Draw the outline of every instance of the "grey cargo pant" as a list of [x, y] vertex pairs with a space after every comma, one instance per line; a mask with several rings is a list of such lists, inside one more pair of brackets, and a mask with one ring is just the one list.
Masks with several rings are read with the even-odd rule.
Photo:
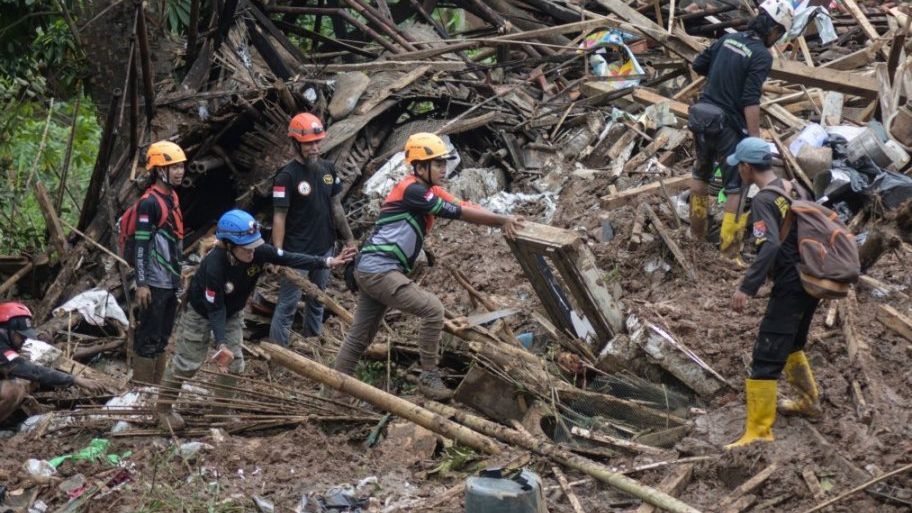
[[[208, 320], [197, 313], [192, 307], [187, 307], [183, 313], [178, 327], [179, 331], [174, 354], [165, 376], [166, 379], [173, 377], [174, 373], [183, 376], [193, 376], [206, 360], [211, 344], [211, 333]], [[229, 366], [229, 373], [237, 375], [244, 371], [244, 361], [242, 349], [244, 316], [243, 310], [227, 318], [225, 344], [235, 357]]]
[[396, 271], [374, 274], [355, 271], [355, 276], [359, 289], [358, 301], [352, 325], [336, 358], [334, 366], [335, 370], [352, 375], [360, 357], [372, 342], [388, 308], [393, 308], [422, 318], [418, 333], [418, 343], [422, 370], [431, 370], [436, 368], [438, 361], [439, 341], [444, 322], [444, 307], [435, 295], [422, 289], [401, 272]]

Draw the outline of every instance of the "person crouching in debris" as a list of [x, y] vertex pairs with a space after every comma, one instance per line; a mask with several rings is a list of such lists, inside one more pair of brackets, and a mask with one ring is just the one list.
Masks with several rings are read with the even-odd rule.
[[353, 247], [344, 251], [337, 257], [324, 257], [284, 251], [264, 243], [257, 223], [249, 213], [235, 209], [223, 214], [217, 224], [215, 235], [219, 242], [203, 259], [192, 279], [188, 292], [189, 306], [181, 317], [175, 351], [165, 375], [156, 410], [157, 421], [163, 427], [178, 430], [186, 426], [183, 420], [172, 408], [178, 397], [182, 379], [192, 378], [206, 359], [211, 337], [216, 351], [212, 359], [218, 363], [221, 373], [218, 378], [217, 398], [223, 400], [232, 397], [230, 390], [237, 383], [234, 376], [243, 372], [244, 362], [241, 347], [243, 336], [243, 310], [266, 264], [270, 264], [306, 269], [338, 267], [350, 262], [356, 251]]
[[[288, 135], [294, 147], [295, 158], [277, 172], [272, 189], [273, 212], [272, 241], [276, 248], [326, 257], [332, 255], [338, 229], [348, 247], [356, 246], [340, 201], [342, 185], [331, 162], [320, 158], [320, 141], [325, 138], [326, 132], [319, 118], [309, 113], [299, 113], [290, 120]], [[286, 277], [281, 277], [277, 301], [270, 328], [270, 339], [285, 347], [289, 344], [290, 332], [302, 293], [299, 287]], [[307, 297], [302, 331], [306, 337], [319, 336], [323, 321], [323, 305], [313, 297]], [[328, 285], [331, 272], [327, 269], [298, 270], [323, 291]]]
[[183, 226], [182, 214], [175, 188], [182, 183], [187, 159], [182, 149], [175, 142], [159, 141], [148, 147], [145, 169], [150, 173], [148, 188], [136, 203], [123, 214], [120, 223], [120, 235], [123, 240], [122, 253], [134, 266], [136, 287], [135, 298], [139, 310], [134, 338], [132, 364], [133, 380], [140, 383], [159, 384], [164, 372], [166, 361], [165, 350], [174, 325], [181, 279], [180, 258], [182, 254]]
[[506, 236], [512, 238], [523, 220], [519, 217], [495, 214], [483, 208], [458, 201], [442, 188], [448, 160], [455, 158], [440, 137], [429, 133], [419, 133], [409, 136], [405, 146], [405, 159], [414, 172], [397, 183], [385, 199], [372, 234], [362, 247], [354, 268], [354, 279], [359, 290], [354, 320], [334, 363], [335, 370], [352, 375], [359, 359], [372, 341], [387, 309], [394, 308], [419, 317], [421, 322], [418, 332], [421, 372], [418, 390], [430, 399], [440, 400], [448, 398], [452, 393], [444, 383], [438, 369], [438, 345], [444, 322], [444, 306], [435, 295], [422, 289], [407, 277], [421, 252], [424, 239], [431, 230], [435, 217], [459, 219], [476, 224], [502, 227]]
[[[690, 187], [690, 212], [691, 234], [696, 240], [706, 240], [708, 224], [710, 181], [714, 181], [714, 190], [724, 189], [725, 198], [720, 238], [720, 251], [723, 259], [745, 268], [740, 255], [748, 215], [740, 213], [742, 186], [737, 169], [727, 165], [724, 160], [744, 137], [760, 135], [760, 101], [763, 85], [769, 74], [773, 61], [769, 48], [791, 28], [793, 14], [792, 5], [786, 0], [766, 0], [761, 5], [760, 12], [749, 24], [746, 31], [727, 35], [718, 40], [696, 58], [692, 67], [695, 72], [707, 78], [707, 85], [697, 103], [690, 108], [688, 125], [694, 135], [696, 157]], [[722, 170], [720, 179], [712, 180], [716, 162]]]
[[730, 300], [734, 312], [743, 312], [749, 298], [755, 296], [768, 274], [772, 277], [773, 287], [753, 350], [750, 376], [745, 383], [747, 412], [745, 432], [741, 438], [729, 445], [725, 449], [743, 446], [756, 441], [770, 441], [774, 439], [772, 430], [777, 410], [777, 380], [784, 369], [787, 381], [799, 392], [799, 400], [784, 400], [779, 405], [779, 411], [785, 414], [819, 415], [818, 390], [804, 348], [811, 322], [819, 301], [805, 292], [798, 270], [800, 260], [797, 231], [788, 200], [775, 191], [762, 189], [768, 186], [778, 187], [797, 197], [791, 183], [778, 178], [771, 169], [772, 156], [768, 142], [758, 138], [746, 138], [738, 144], [734, 153], [727, 159], [728, 165], [737, 166], [744, 186], [757, 185], [761, 190], [753, 199], [753, 232], [759, 254]]
[[0, 303], [0, 422], [4, 421], [17, 410], [30, 390], [30, 385], [26, 382], [32, 382], [44, 387], [66, 387], [74, 385], [95, 393], [104, 391], [104, 385], [100, 382], [51, 369], [34, 363], [20, 356], [18, 352], [27, 339], [37, 339], [37, 334], [32, 324], [33, 320], [31, 312], [25, 305], [15, 302]]

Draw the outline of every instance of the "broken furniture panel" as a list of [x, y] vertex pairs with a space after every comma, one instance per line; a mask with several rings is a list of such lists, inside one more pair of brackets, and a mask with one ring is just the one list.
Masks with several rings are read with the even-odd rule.
[[[535, 223], [527, 223], [518, 232], [515, 240], [508, 240], [509, 245], [542, 302], [550, 318], [559, 328], [576, 335], [590, 343], [596, 354], [612, 338], [623, 330], [622, 306], [610, 293], [604, 283], [605, 273], [596, 265], [595, 257], [579, 235], [572, 231]], [[556, 269], [566, 288], [553, 275], [549, 263]], [[568, 297], [572, 298], [580, 311], [575, 310]], [[591, 332], [585, 333], [585, 324], [591, 325]]]

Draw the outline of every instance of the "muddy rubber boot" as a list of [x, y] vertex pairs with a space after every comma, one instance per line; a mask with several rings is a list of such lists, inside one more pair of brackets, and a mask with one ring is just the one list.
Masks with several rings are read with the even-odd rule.
[[167, 365], [168, 361], [167, 353], [162, 352], [155, 358], [153, 378], [154, 379], [153, 383], [157, 385], [161, 384]]
[[237, 387], [238, 380], [234, 375], [222, 373], [216, 377], [216, 384], [220, 386], [214, 388], [214, 398], [219, 402], [213, 409], [213, 413], [219, 415], [230, 415], [230, 417], [223, 417], [219, 422], [236, 423], [240, 422], [236, 411], [230, 407], [223, 404], [225, 401], [229, 401], [234, 398], [236, 394], [236, 390], [221, 388], [224, 387]]
[[708, 227], [709, 195], [699, 195], [691, 194], [689, 202], [690, 234], [691, 239], [699, 241], [705, 241], [707, 237]]
[[778, 411], [784, 415], [801, 415], [811, 417], [817, 417], [821, 415], [821, 411], [819, 403], [819, 392], [808, 360], [804, 351], [798, 351], [790, 354], [786, 362], [783, 372], [787, 381], [792, 387], [797, 396], [795, 400], [787, 399], [779, 400]]
[[443, 381], [441, 377], [439, 369], [428, 370], [423, 371], [419, 377], [418, 391], [423, 395], [429, 399], [437, 401], [449, 400], [453, 395], [453, 391], [449, 389]]
[[134, 354], [132, 358], [132, 372], [133, 370], [132, 380], [134, 383], [147, 384], [157, 384], [155, 381], [155, 371], [156, 359], [154, 358], [142, 357]]
[[720, 252], [722, 260], [732, 264], [741, 269], [745, 269], [749, 266], [741, 259], [741, 252], [743, 245], [743, 234], [748, 218], [748, 212], [738, 216], [734, 213], [724, 212], [723, 219], [720, 231]]
[[179, 398], [182, 381], [174, 377], [188, 378], [192, 378], [195, 373], [182, 373], [169, 368], [166, 372], [161, 386], [158, 399], [156, 403], [155, 411], [156, 421], [160, 427], [166, 430], [181, 431], [186, 427], [186, 423], [180, 415], [174, 411], [174, 404]]
[[773, 380], [761, 380], [747, 379], [745, 383], [746, 405], [746, 424], [744, 434], [736, 441], [725, 446], [726, 451], [738, 447], [742, 447], [757, 441], [774, 441], [772, 429], [776, 415], [777, 382]]

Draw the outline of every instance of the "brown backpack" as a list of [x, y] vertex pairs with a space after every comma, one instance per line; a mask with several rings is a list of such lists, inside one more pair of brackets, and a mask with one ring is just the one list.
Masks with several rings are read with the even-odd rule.
[[768, 190], [783, 196], [790, 204], [790, 209], [786, 216], [781, 233], [781, 241], [785, 240], [793, 226], [797, 224], [798, 246], [800, 258], [798, 269], [804, 289], [811, 296], [822, 299], [835, 299], [845, 297], [851, 285], [857, 281], [860, 274], [859, 254], [855, 239], [835, 212], [806, 198], [800, 188], [790, 183], [790, 189], [798, 190], [800, 199], [794, 199], [785, 188], [768, 185], [762, 190]]

